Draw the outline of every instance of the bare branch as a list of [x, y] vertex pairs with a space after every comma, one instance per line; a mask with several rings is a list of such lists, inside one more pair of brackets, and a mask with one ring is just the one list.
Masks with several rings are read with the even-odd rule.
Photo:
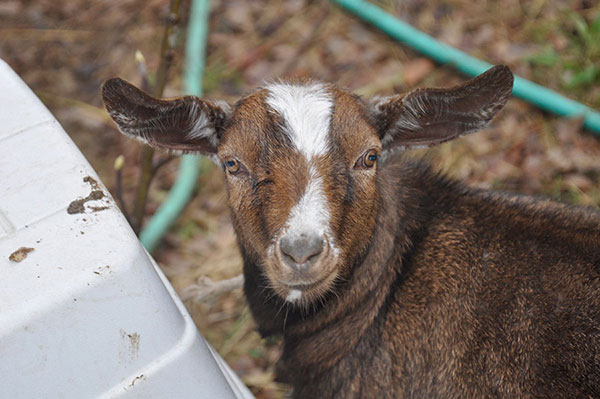
[[243, 287], [244, 279], [243, 274], [241, 274], [232, 278], [218, 281], [214, 281], [204, 276], [199, 278], [196, 284], [191, 285], [185, 288], [181, 293], [181, 299], [185, 301], [190, 299], [196, 302], [212, 304], [223, 294]]
[[[173, 46], [175, 45], [176, 41], [174, 37], [176, 33], [176, 26], [180, 19], [179, 16], [181, 0], [172, 0], [171, 2], [169, 15], [166, 20], [166, 25], [161, 44], [160, 57], [160, 62], [155, 83], [153, 92], [154, 96], [159, 98], [162, 96], [168, 76], [168, 72], [172, 64], [174, 56]], [[149, 188], [154, 174], [154, 160], [153, 162], [154, 151], [151, 147], [145, 146], [142, 151], [141, 162], [141, 172], [136, 193], [134, 206], [132, 216], [132, 225], [135, 232], [139, 234], [145, 212]]]
[[123, 198], [122, 181], [122, 170], [124, 163], [124, 155], [119, 155], [115, 160], [114, 164], [116, 187], [116, 198], [126, 219], [131, 226], [131, 220], [127, 208], [126, 203]]
[[138, 72], [141, 78], [141, 89], [146, 92], [151, 92], [151, 87], [149, 79], [148, 74], [147, 66], [145, 58], [140, 50], [136, 50], [135, 57], [136, 61], [138, 65]]

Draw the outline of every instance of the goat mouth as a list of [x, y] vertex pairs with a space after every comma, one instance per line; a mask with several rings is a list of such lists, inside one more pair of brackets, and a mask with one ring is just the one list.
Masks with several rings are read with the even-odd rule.
[[328, 279], [322, 279], [312, 283], [308, 283], [292, 284], [280, 282], [284, 291], [282, 292], [282, 296], [286, 302], [298, 304], [304, 302], [314, 300], [315, 294], [322, 290], [325, 285], [325, 281]]
[[290, 290], [292, 290], [305, 291], [318, 286], [322, 284], [326, 279], [322, 279], [315, 282], [307, 283], [287, 283], [281, 282], [282, 285], [286, 288]]
[[267, 258], [265, 264], [267, 277], [270, 281], [273, 288], [277, 294], [288, 302], [297, 304], [302, 303], [306, 304], [314, 301], [328, 291], [337, 274], [338, 264], [340, 260], [338, 250], [329, 244], [331, 241], [329, 237], [325, 237], [326, 245], [319, 261], [312, 265], [308, 270], [304, 271], [295, 270], [284, 263], [279, 255], [276, 242], [267, 250]]

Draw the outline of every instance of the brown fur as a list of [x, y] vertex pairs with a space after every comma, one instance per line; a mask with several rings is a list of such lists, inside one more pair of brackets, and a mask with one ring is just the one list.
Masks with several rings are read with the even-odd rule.
[[[292, 145], [281, 116], [268, 107], [264, 88], [239, 101], [231, 112], [197, 99], [154, 100], [117, 78], [105, 84], [103, 94], [107, 108], [123, 132], [164, 148], [189, 149], [197, 145], [200, 152], [220, 158], [220, 162], [239, 161], [239, 170], [224, 173], [232, 218], [244, 260], [245, 293], [261, 335], [283, 335], [284, 348], [276, 376], [292, 385], [294, 398], [600, 398], [600, 215], [594, 211], [526, 197], [472, 189], [434, 174], [427, 166], [390, 155], [371, 168], [356, 167], [364, 154], [417, 144], [433, 145], [469, 132], [487, 123], [506, 101], [512, 87], [512, 73], [501, 65], [458, 87], [450, 89], [423, 89], [401, 96], [365, 102], [333, 85], [325, 86], [335, 102], [328, 136], [330, 151], [314, 161], [323, 183], [331, 216], [330, 225], [339, 252], [306, 271], [306, 280], [319, 282], [303, 290], [300, 303], [288, 303], [285, 282], [294, 272], [269, 251], [310, 179], [308, 162]], [[197, 127], [189, 109], [203, 109], [209, 122], [198, 129], [205, 135], [188, 136], [190, 127]]]
[[[223, 159], [234, 153], [251, 172], [251, 182], [228, 176], [228, 194], [234, 224], [242, 251], [251, 259], [264, 259], [268, 257], [265, 251], [278, 230], [282, 228], [291, 209], [299, 200], [308, 182], [308, 165], [304, 157], [293, 149], [290, 142], [281, 129], [282, 122], [277, 114], [269, 111], [265, 101], [265, 90], [259, 90], [238, 102], [219, 146], [219, 156]], [[367, 243], [363, 238], [364, 232], [373, 229], [378, 194], [375, 188], [373, 170], [352, 175], [346, 165], [352, 165], [367, 149], [380, 147], [376, 132], [366, 118], [349, 123], [356, 112], [365, 113], [364, 105], [356, 97], [331, 86], [336, 101], [331, 126], [333, 150], [317, 162], [316, 167], [323, 178], [325, 190], [331, 211], [331, 227], [343, 257], [339, 262], [327, 264], [310, 271], [320, 280], [325, 279], [326, 283], [307, 294], [317, 302], [336, 281], [343, 281], [352, 261], [348, 256], [365, 250]], [[275, 288], [277, 293], [277, 280], [288, 273], [280, 262], [261, 262], [261, 273], [265, 273], [268, 278], [259, 282], [259, 289]]]
[[[393, 159], [384, 168], [378, 186], [382, 193], [380, 209], [368, 251], [356, 261], [348, 283], [337, 287], [337, 292], [316, 312], [307, 315], [291, 309], [285, 328], [281, 323], [271, 331], [283, 334], [285, 346], [278, 377], [292, 383], [296, 398], [373, 398], [430, 397], [449, 398], [516, 397], [591, 398], [600, 396], [600, 215], [592, 211], [525, 197], [474, 190], [436, 176], [424, 166]], [[258, 322], [263, 325], [261, 318], [266, 306], [250, 294], [252, 309], [260, 308]]]

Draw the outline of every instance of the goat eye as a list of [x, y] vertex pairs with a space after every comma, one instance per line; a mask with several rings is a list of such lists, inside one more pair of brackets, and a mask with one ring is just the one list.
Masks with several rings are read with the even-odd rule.
[[224, 162], [224, 165], [228, 172], [233, 175], [237, 174], [240, 170], [240, 164], [238, 160], [234, 159], [231, 159]]
[[378, 154], [376, 150], [372, 149], [362, 155], [357, 161], [355, 165], [355, 168], [361, 168], [365, 169], [372, 168], [375, 164], [378, 158]]

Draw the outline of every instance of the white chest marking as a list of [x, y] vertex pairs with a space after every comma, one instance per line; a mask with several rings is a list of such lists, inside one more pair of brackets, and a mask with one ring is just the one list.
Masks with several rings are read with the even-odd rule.
[[327, 152], [328, 146], [327, 137], [329, 130], [333, 105], [333, 101], [325, 86], [318, 83], [303, 85], [295, 85], [284, 83], [274, 83], [266, 87], [269, 93], [267, 97], [267, 104], [281, 115], [285, 121], [288, 134], [300, 153], [304, 154], [309, 161], [315, 156], [323, 155]]

